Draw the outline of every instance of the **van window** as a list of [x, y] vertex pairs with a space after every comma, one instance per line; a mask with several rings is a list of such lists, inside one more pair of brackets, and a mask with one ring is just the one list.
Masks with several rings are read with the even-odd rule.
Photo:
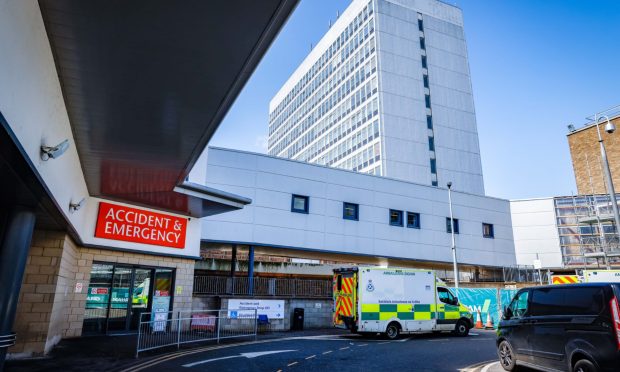
[[513, 300], [509, 306], [510, 310], [511, 310], [512, 314], [511, 318], [520, 318], [524, 316], [527, 312], [528, 308], [528, 301], [529, 291], [525, 291], [518, 294]]
[[596, 315], [600, 313], [604, 306], [604, 292], [602, 287], [571, 287], [567, 288], [541, 288], [532, 290], [531, 309], [531, 315], [535, 316], [554, 315]]
[[439, 300], [444, 303], [453, 305], [457, 303], [456, 302], [455, 298], [450, 291], [445, 288], [439, 287], [438, 286], [437, 291]]
[[337, 275], [337, 290], [339, 293], [342, 289], [342, 277], [341, 275]]

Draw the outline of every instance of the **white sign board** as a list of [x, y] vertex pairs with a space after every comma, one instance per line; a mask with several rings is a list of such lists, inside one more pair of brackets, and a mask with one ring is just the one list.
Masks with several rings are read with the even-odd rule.
[[542, 268], [542, 264], [541, 260], [537, 259], [533, 261], [534, 270], [535, 269], [540, 269]]
[[583, 273], [586, 282], [620, 282], [620, 270], [584, 270]]
[[270, 300], [248, 299], [228, 299], [228, 316], [232, 318], [253, 317], [254, 315], [255, 308], [257, 315], [266, 315], [270, 319], [284, 319], [284, 300]]
[[75, 293], [81, 293], [83, 289], [83, 283], [79, 282], [78, 281], [75, 285]]

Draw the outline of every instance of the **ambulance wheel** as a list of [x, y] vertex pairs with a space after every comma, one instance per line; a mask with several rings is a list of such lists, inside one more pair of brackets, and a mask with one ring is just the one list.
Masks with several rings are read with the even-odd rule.
[[386, 331], [386, 337], [391, 340], [397, 339], [399, 337], [400, 331], [400, 325], [396, 322], [392, 322], [387, 326]]
[[469, 328], [467, 324], [464, 320], [463, 321], [462, 319], [457, 322], [455, 327], [454, 334], [460, 337], [464, 337], [468, 335], [469, 333]]

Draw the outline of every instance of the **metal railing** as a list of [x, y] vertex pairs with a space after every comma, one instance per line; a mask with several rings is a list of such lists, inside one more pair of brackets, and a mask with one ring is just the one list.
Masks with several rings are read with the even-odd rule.
[[230, 309], [226, 310], [207, 310], [168, 312], [146, 313], [141, 314], [138, 332], [136, 351], [136, 359], [140, 352], [176, 345], [178, 349], [181, 344], [209, 341], [215, 341], [219, 343], [221, 339], [244, 337], [252, 337], [256, 338], [258, 322], [256, 309], [250, 310], [241, 310]]
[[253, 291], [250, 291], [250, 280], [246, 277], [201, 276], [194, 276], [194, 294], [222, 294], [245, 295], [266, 296], [302, 297], [319, 298], [332, 298], [332, 281], [329, 279], [305, 279], [283, 278], [271, 278], [257, 277], [253, 278]]

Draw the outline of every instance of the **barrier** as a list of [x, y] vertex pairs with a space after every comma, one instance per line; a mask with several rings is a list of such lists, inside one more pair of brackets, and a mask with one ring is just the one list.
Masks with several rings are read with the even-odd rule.
[[[226, 310], [208, 310], [148, 313], [141, 314], [138, 329], [136, 352], [135, 356], [138, 357], [140, 352], [176, 345], [178, 349], [181, 344], [209, 341], [215, 341], [219, 343], [221, 339], [244, 337], [257, 337], [258, 310], [242, 310], [228, 309]], [[239, 314], [239, 316], [231, 316], [231, 314]]]

